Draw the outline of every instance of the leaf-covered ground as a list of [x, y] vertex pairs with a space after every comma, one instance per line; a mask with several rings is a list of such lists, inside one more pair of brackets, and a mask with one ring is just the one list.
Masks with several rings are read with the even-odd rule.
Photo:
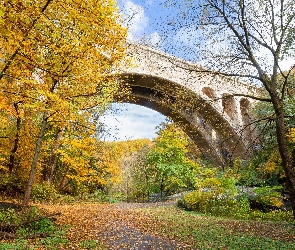
[[92, 240], [97, 240], [102, 243], [95, 249], [291, 249], [295, 249], [295, 231], [294, 225], [283, 223], [271, 223], [252, 221], [236, 221], [203, 216], [183, 211], [170, 204], [131, 204], [121, 203], [119, 204], [101, 204], [49, 205], [44, 207], [51, 212], [62, 212], [62, 214], [58, 219], [58, 223], [65, 225], [69, 225], [68, 234], [69, 242], [68, 249], [81, 249], [81, 242], [86, 242]]

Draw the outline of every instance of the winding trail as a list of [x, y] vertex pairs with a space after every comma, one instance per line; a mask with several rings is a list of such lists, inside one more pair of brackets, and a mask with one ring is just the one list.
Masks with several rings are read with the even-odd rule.
[[[181, 244], [169, 239], [165, 239], [158, 236], [154, 236], [135, 227], [135, 225], [130, 225], [129, 221], [120, 221], [119, 216], [116, 218], [112, 218], [115, 220], [110, 220], [108, 224], [104, 228], [104, 233], [99, 235], [100, 240], [110, 249], [136, 249], [140, 250], [153, 249], [165, 249], [169, 250], [178, 249], [185, 249]], [[131, 209], [140, 208], [144, 208], [162, 206], [171, 206], [175, 204], [171, 202], [160, 202], [158, 203], [121, 203], [113, 205], [112, 204], [112, 208], [115, 213], [119, 215]]]
[[56, 205], [46, 206], [45, 208], [50, 211], [56, 211], [62, 209], [62, 214], [58, 219], [58, 223], [72, 225], [68, 230], [67, 235], [72, 243], [71, 249], [81, 249], [72, 242], [80, 242], [86, 239], [96, 239], [103, 243], [106, 248], [114, 250], [121, 249], [137, 250], [158, 249], [156, 250], [165, 249], [169, 250], [180, 249], [192, 249], [175, 240], [163, 237], [162, 235], [153, 235], [147, 230], [152, 226], [156, 226], [153, 221], [144, 221], [146, 224], [146, 231], [142, 227], [138, 227], [134, 222], [134, 211], [138, 208], [145, 208], [163, 206], [173, 206], [174, 202], [162, 202], [158, 203], [129, 203], [107, 204]]

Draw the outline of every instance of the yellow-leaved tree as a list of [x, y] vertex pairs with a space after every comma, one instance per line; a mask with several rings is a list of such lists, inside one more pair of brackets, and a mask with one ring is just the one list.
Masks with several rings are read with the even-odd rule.
[[43, 142], [48, 126], [57, 123], [60, 131], [70, 128], [73, 124], [90, 123], [95, 110], [103, 107], [113, 98], [119, 86], [115, 78], [111, 76], [113, 69], [120, 61], [124, 55], [125, 47], [126, 30], [122, 27], [115, 0], [65, 1], [48, 0], [44, 1], [27, 1], [18, 0], [14, 1], [1, 1], [0, 10], [0, 83], [1, 95], [5, 97], [5, 103], [1, 103], [1, 108], [14, 123], [14, 138], [9, 139], [15, 145], [10, 146], [10, 170], [13, 171], [15, 153], [26, 151], [20, 140], [25, 140], [26, 129], [30, 129], [28, 123], [32, 126], [34, 132], [30, 140], [35, 141], [35, 146], [26, 150], [30, 156], [30, 172], [23, 204], [28, 204]]

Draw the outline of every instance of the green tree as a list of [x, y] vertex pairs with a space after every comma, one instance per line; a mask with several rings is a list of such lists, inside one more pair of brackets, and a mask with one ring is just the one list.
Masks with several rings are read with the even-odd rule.
[[151, 169], [150, 171], [154, 177], [153, 182], [154, 192], [160, 192], [162, 198], [165, 191], [168, 194], [181, 190], [181, 188], [187, 188], [192, 185], [199, 167], [197, 164], [187, 158], [188, 136], [174, 124], [162, 124], [157, 133], [158, 135], [154, 141], [154, 146], [147, 156], [147, 163]]
[[[284, 61], [294, 59], [295, 49], [295, 41], [294, 37], [295, 25], [294, 0], [235, 0], [229, 1], [209, 0], [195, 1], [185, 1], [186, 6], [182, 6], [180, 15], [171, 24], [180, 25], [172, 27], [176, 30], [188, 33], [187, 37], [192, 36], [184, 46], [184, 51], [196, 51], [205, 68], [198, 70], [201, 72], [240, 78], [261, 86], [267, 93], [267, 98], [249, 95], [245, 97], [270, 103], [274, 114], [276, 137], [289, 192], [295, 220], [295, 180], [294, 161], [288, 149], [286, 131], [287, 127], [286, 120], [286, 109], [285, 100], [288, 95], [288, 89], [291, 84], [290, 75], [295, 68], [295, 64], [286, 71], [282, 71]], [[294, 94], [291, 100], [294, 104]], [[236, 92], [236, 96], [242, 95]]]

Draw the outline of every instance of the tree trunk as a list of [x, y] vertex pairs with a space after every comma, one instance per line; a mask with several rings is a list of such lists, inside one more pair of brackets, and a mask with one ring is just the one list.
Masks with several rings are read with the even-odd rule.
[[161, 202], [163, 200], [163, 196], [164, 186], [164, 179], [162, 175], [160, 186], [160, 194]]
[[146, 196], [147, 200], [149, 200], [150, 192], [149, 177], [147, 173], [146, 168], [144, 173], [145, 175], [146, 190], [147, 192], [147, 198]]
[[66, 184], [67, 175], [70, 169], [70, 168], [69, 164], [66, 168], [66, 170], [60, 182], [59, 187], [62, 191], [65, 186]]
[[37, 165], [40, 154], [42, 144], [44, 135], [46, 130], [47, 124], [47, 120], [48, 118], [46, 112], [43, 114], [43, 118], [41, 127], [36, 145], [35, 153], [34, 156], [33, 161], [31, 165], [31, 168], [29, 178], [25, 192], [25, 196], [23, 202], [23, 206], [28, 206], [29, 201], [32, 189], [32, 186], [34, 182], [35, 172], [36, 174]]
[[54, 167], [56, 159], [56, 153], [61, 143], [62, 135], [63, 135], [63, 131], [61, 130], [59, 130], [56, 135], [55, 141], [53, 147], [51, 154], [49, 158], [49, 162], [47, 167], [46, 170], [45, 177], [45, 181], [51, 182], [52, 180], [53, 175], [54, 171]]
[[16, 126], [16, 133], [14, 143], [13, 149], [11, 150], [9, 160], [8, 167], [10, 175], [11, 174], [14, 168], [15, 164], [15, 157], [18, 147], [20, 133], [21, 119], [19, 116], [17, 103], [14, 104], [14, 105], [16, 112], [18, 116], [17, 115]]
[[285, 128], [286, 130], [286, 127], [284, 121], [284, 110], [283, 103], [282, 103], [278, 98], [274, 99], [273, 104], [275, 110], [276, 116], [276, 132], [279, 150], [283, 165], [286, 177], [287, 187], [290, 194], [290, 199], [292, 206], [294, 221], [295, 219], [295, 174], [294, 170], [293, 161], [290, 153], [287, 146], [286, 133]]

